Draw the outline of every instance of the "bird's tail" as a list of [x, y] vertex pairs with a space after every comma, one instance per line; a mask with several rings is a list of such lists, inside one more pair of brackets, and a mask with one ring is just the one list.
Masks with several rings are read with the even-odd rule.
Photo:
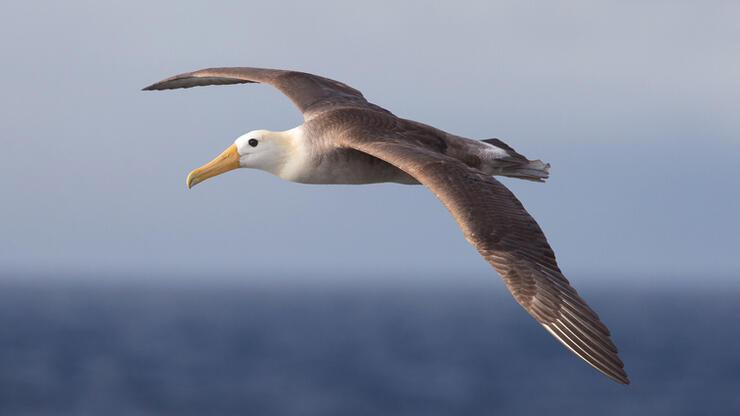
[[500, 172], [499, 175], [539, 182], [544, 182], [549, 176], [549, 172], [550, 164], [542, 162], [541, 160], [528, 160], [528, 161], [513, 166], [500, 168]]
[[516, 178], [539, 182], [544, 182], [549, 176], [549, 172], [550, 164], [539, 160], [529, 160], [499, 139], [489, 139], [481, 141], [503, 150], [508, 155], [502, 158], [497, 158], [491, 165], [492, 170], [491, 174]]

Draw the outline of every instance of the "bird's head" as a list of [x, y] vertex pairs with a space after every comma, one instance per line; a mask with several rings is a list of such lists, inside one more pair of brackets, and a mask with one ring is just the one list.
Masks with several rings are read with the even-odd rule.
[[210, 178], [237, 168], [253, 168], [268, 171], [277, 175], [289, 156], [293, 142], [291, 132], [275, 132], [264, 130], [255, 130], [238, 137], [234, 143], [210, 162], [194, 170], [188, 175], [186, 183], [189, 188]]

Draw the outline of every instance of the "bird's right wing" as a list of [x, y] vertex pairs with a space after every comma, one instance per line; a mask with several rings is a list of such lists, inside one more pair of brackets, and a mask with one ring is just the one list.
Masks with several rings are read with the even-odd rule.
[[163, 90], [212, 85], [223, 85], [247, 83], [265, 83], [273, 86], [287, 96], [297, 107], [304, 114], [304, 118], [309, 119], [323, 112], [342, 107], [370, 108], [388, 112], [380, 107], [370, 103], [365, 99], [361, 92], [343, 83], [327, 78], [303, 72], [287, 70], [243, 67], [226, 67], [222, 68], [211, 68], [182, 74], [171, 77], [144, 88], [144, 90]]
[[392, 164], [409, 174], [431, 190], [451, 212], [467, 239], [500, 274], [517, 302], [565, 346], [602, 373], [621, 383], [628, 384], [628, 379], [608, 329], [569, 283], [558, 267], [554, 253], [539, 226], [513, 194], [498, 181], [424, 145], [424, 140], [384, 131], [374, 135], [371, 128], [349, 130], [339, 138], [342, 146], [358, 150]]

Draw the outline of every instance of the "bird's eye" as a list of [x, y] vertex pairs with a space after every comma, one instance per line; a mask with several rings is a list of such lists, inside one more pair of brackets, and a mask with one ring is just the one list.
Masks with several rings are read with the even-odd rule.
[[248, 144], [252, 147], [256, 147], [258, 144], [258, 140], [253, 138], [248, 140]]

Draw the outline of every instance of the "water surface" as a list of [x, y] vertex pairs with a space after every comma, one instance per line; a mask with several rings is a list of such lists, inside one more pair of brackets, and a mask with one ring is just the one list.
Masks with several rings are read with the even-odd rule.
[[520, 414], [615, 415], [740, 414], [740, 291], [716, 289], [659, 291], [652, 289], [590, 290], [587, 297], [611, 329], [633, 383], [627, 387], [614, 383], [583, 364], [529, 318], [497, 284], [461, 287], [451, 284], [419, 285], [361, 285], [303, 284], [291, 287], [229, 283], [121, 283], [95, 283], [90, 280], [53, 282], [19, 277], [0, 281], [0, 415], [244, 415], [441, 415]]

